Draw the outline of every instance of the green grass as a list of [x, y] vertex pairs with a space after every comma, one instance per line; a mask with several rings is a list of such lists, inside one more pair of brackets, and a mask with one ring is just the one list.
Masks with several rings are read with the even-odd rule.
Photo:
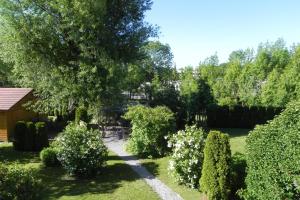
[[[173, 190], [179, 194], [186, 200], [203, 199], [205, 199], [204, 195], [201, 194], [198, 190], [194, 189], [187, 188], [187, 187], [183, 185], [179, 185], [178, 183], [174, 182], [174, 180], [168, 173], [168, 169], [169, 157], [162, 157], [164, 158], [152, 159], [144, 159], [142, 160], [143, 166], [144, 166], [152, 173]], [[250, 130], [248, 129], [216, 129], [218, 130], [225, 133], [229, 134], [230, 138], [230, 142], [232, 154], [236, 152], [245, 153], [245, 140], [247, 135]]]
[[4, 144], [0, 144], [0, 160], [5, 162], [9, 165], [15, 163], [21, 164], [25, 167], [31, 167], [37, 171], [39, 178], [41, 178], [42, 182], [45, 187], [45, 191], [43, 191], [43, 199], [77, 200], [116, 200], [114, 199], [122, 200], [143, 199], [152, 200], [159, 199], [158, 197], [144, 181], [140, 179], [136, 173], [117, 156], [111, 153], [110, 152], [107, 165], [101, 174], [92, 179], [81, 180], [77, 180], [68, 176], [63, 168], [44, 168], [40, 161], [37, 153], [27, 152], [15, 152], [10, 144]]
[[178, 183], [174, 182], [174, 180], [168, 173], [168, 171], [169, 157], [162, 157], [164, 158], [152, 159], [143, 159], [142, 161], [142, 165], [146, 167], [149, 171], [168, 186], [174, 191], [178, 193], [182, 198], [186, 200], [190, 200], [199, 199], [203, 197], [203, 195], [198, 191], [194, 189], [191, 189], [183, 185], [179, 185]]
[[224, 128], [222, 129], [217, 129], [219, 130], [224, 133], [225, 133], [229, 134], [230, 138], [230, 143], [232, 154], [236, 153], [237, 152], [242, 153], [244, 154], [245, 152], [246, 138], [248, 134], [251, 129], [247, 129], [229, 128]]

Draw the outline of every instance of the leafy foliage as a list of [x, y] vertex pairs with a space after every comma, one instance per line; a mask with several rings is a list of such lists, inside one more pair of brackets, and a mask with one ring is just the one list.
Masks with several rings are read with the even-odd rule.
[[173, 132], [175, 128], [175, 121], [173, 113], [166, 107], [160, 106], [153, 108], [137, 105], [139, 106], [129, 107], [128, 112], [124, 116], [125, 119], [130, 120], [132, 127], [132, 132], [130, 137], [128, 141], [128, 149], [133, 153], [142, 156], [161, 156], [165, 154], [167, 150], [167, 142], [164, 137]]
[[9, 64], [5, 64], [0, 58], [0, 87], [10, 87], [14, 86], [12, 76], [12, 68]]
[[247, 163], [248, 167], [246, 181], [247, 187], [243, 194], [245, 199], [271, 200], [288, 199], [300, 199], [299, 180], [299, 170], [300, 151], [299, 144], [300, 138], [299, 134], [300, 126], [300, 102], [298, 101], [288, 105], [288, 107], [277, 117], [265, 125], [257, 126], [249, 135], [246, 141], [247, 143]]
[[44, 122], [36, 122], [35, 125], [36, 133], [35, 131], [34, 144], [34, 148], [36, 151], [40, 151], [41, 150], [45, 147], [48, 147], [49, 145], [48, 136], [46, 128], [46, 123]]
[[55, 146], [49, 146], [51, 147], [44, 148], [40, 153], [40, 158], [43, 163], [46, 167], [52, 167], [59, 166], [60, 164], [60, 163], [57, 157], [58, 152], [58, 148], [53, 147]]
[[210, 89], [206, 82], [202, 79], [196, 76], [195, 77], [195, 72], [192, 67], [187, 67], [181, 72], [180, 77], [180, 96], [183, 102], [184, 106], [183, 106], [186, 113], [186, 122], [191, 124], [195, 118], [196, 114], [198, 114], [208, 106], [206, 105], [213, 103], [213, 100]]
[[229, 199], [230, 187], [230, 174], [231, 154], [229, 140], [229, 136], [218, 131], [210, 131], [207, 138], [204, 150], [204, 158], [202, 170], [202, 175], [200, 179], [200, 189], [205, 193], [206, 193], [209, 199], [212, 200], [225, 199], [223, 200]]
[[87, 109], [83, 106], [80, 106], [76, 108], [75, 115], [75, 123], [79, 124], [81, 120], [82, 121], [88, 123], [89, 123], [90, 118], [89, 117]]
[[238, 105], [252, 107], [252, 106], [277, 107], [285, 107], [287, 103], [296, 99], [299, 95], [298, 85], [299, 75], [298, 71], [299, 65], [299, 46], [287, 48], [284, 41], [281, 38], [271, 44], [269, 42], [260, 44], [255, 55], [253, 50], [249, 49], [236, 51], [232, 52], [227, 63], [218, 64], [216, 55], [200, 63], [198, 71], [201, 78], [208, 84], [212, 91], [213, 96], [218, 105], [232, 107]]
[[57, 155], [58, 159], [69, 174], [81, 177], [84, 176], [91, 176], [97, 174], [105, 164], [108, 153], [107, 149], [103, 143], [100, 132], [96, 130], [88, 130], [85, 124], [78, 125], [74, 123], [70, 123], [61, 134], [57, 137], [57, 145], [58, 151]]
[[246, 160], [246, 158], [244, 154], [239, 153], [235, 153], [232, 157], [231, 170], [231, 190], [230, 199], [234, 200], [235, 199], [241, 199], [240, 194], [243, 188], [244, 190], [245, 186], [246, 170], [247, 165]]
[[41, 192], [43, 187], [42, 186], [34, 171], [34, 170], [26, 168], [21, 168], [21, 167], [17, 165], [12, 165], [14, 166], [7, 167], [3, 164], [0, 163], [0, 196], [1, 200], [2, 198], [6, 200], [36, 200], [40, 199]]
[[30, 122], [18, 121], [15, 126], [14, 139], [14, 147], [16, 150], [23, 151], [39, 151], [43, 149], [44, 147], [48, 147], [49, 145], [47, 131], [45, 122], [34, 122], [36, 123]]
[[20, 151], [25, 149], [25, 137], [27, 134], [26, 135], [27, 129], [26, 122], [22, 121], [18, 121], [15, 125], [14, 134], [14, 141], [13, 143], [15, 150], [19, 150]]
[[36, 102], [35, 109], [48, 113], [60, 114], [72, 111], [80, 103], [99, 103], [106, 104], [118, 99], [126, 74], [127, 63], [131, 63], [143, 57], [144, 53], [140, 50], [145, 44], [149, 37], [156, 35], [156, 29], [144, 22], [144, 13], [151, 8], [151, 0], [141, 0], [137, 1], [125, 0], [97, 1], [91, 0], [84, 1], [76, 0], [67, 1], [63, 0], [51, 1], [43, 0], [39, 1], [31, 0], [18, 1], [6, 0], [0, 0], [0, 13], [1, 21], [0, 36], [1, 56], [4, 62], [13, 64], [13, 71], [19, 85], [26, 87], [33, 87], [40, 100]]
[[176, 134], [172, 135], [168, 141], [168, 146], [172, 147], [172, 151], [171, 158], [169, 164], [169, 170], [170, 172], [178, 182], [186, 185], [192, 188], [198, 188], [199, 181], [201, 174], [201, 170], [203, 162], [204, 153], [203, 153], [205, 142], [206, 134], [203, 129], [199, 129], [195, 126], [186, 126], [185, 130], [180, 131]]

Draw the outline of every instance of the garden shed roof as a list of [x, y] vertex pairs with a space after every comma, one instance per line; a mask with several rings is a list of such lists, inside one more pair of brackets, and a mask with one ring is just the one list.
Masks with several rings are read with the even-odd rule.
[[11, 109], [9, 108], [11, 108], [20, 101], [34, 89], [31, 88], [0, 88], [0, 111], [6, 111]]

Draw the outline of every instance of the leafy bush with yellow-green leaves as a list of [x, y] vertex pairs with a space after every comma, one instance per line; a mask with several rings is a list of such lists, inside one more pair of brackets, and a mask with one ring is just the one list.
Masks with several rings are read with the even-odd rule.
[[125, 119], [130, 120], [132, 127], [132, 132], [128, 141], [127, 147], [129, 151], [140, 156], [153, 156], [153, 157], [165, 155], [168, 150], [166, 136], [175, 131], [175, 120], [174, 115], [171, 110], [164, 106], [160, 106], [153, 108], [140, 105], [137, 106], [129, 107], [128, 112], [124, 116]]
[[97, 174], [105, 166], [108, 153], [107, 147], [103, 143], [100, 132], [97, 130], [88, 129], [86, 125], [82, 123], [80, 125], [75, 123], [70, 123], [61, 134], [57, 137], [56, 148], [58, 149], [57, 156], [58, 159], [62, 165], [67, 171], [69, 174], [74, 175], [80, 177], [92, 176]]

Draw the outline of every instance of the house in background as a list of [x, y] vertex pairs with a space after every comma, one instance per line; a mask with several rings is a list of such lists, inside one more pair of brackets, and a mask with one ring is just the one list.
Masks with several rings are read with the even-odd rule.
[[34, 99], [33, 92], [34, 91], [30, 88], [0, 88], [0, 141], [8, 141], [12, 139], [14, 131], [14, 128], [17, 121], [29, 121], [37, 117], [37, 114], [31, 111], [26, 110], [24, 106], [25, 103]]

